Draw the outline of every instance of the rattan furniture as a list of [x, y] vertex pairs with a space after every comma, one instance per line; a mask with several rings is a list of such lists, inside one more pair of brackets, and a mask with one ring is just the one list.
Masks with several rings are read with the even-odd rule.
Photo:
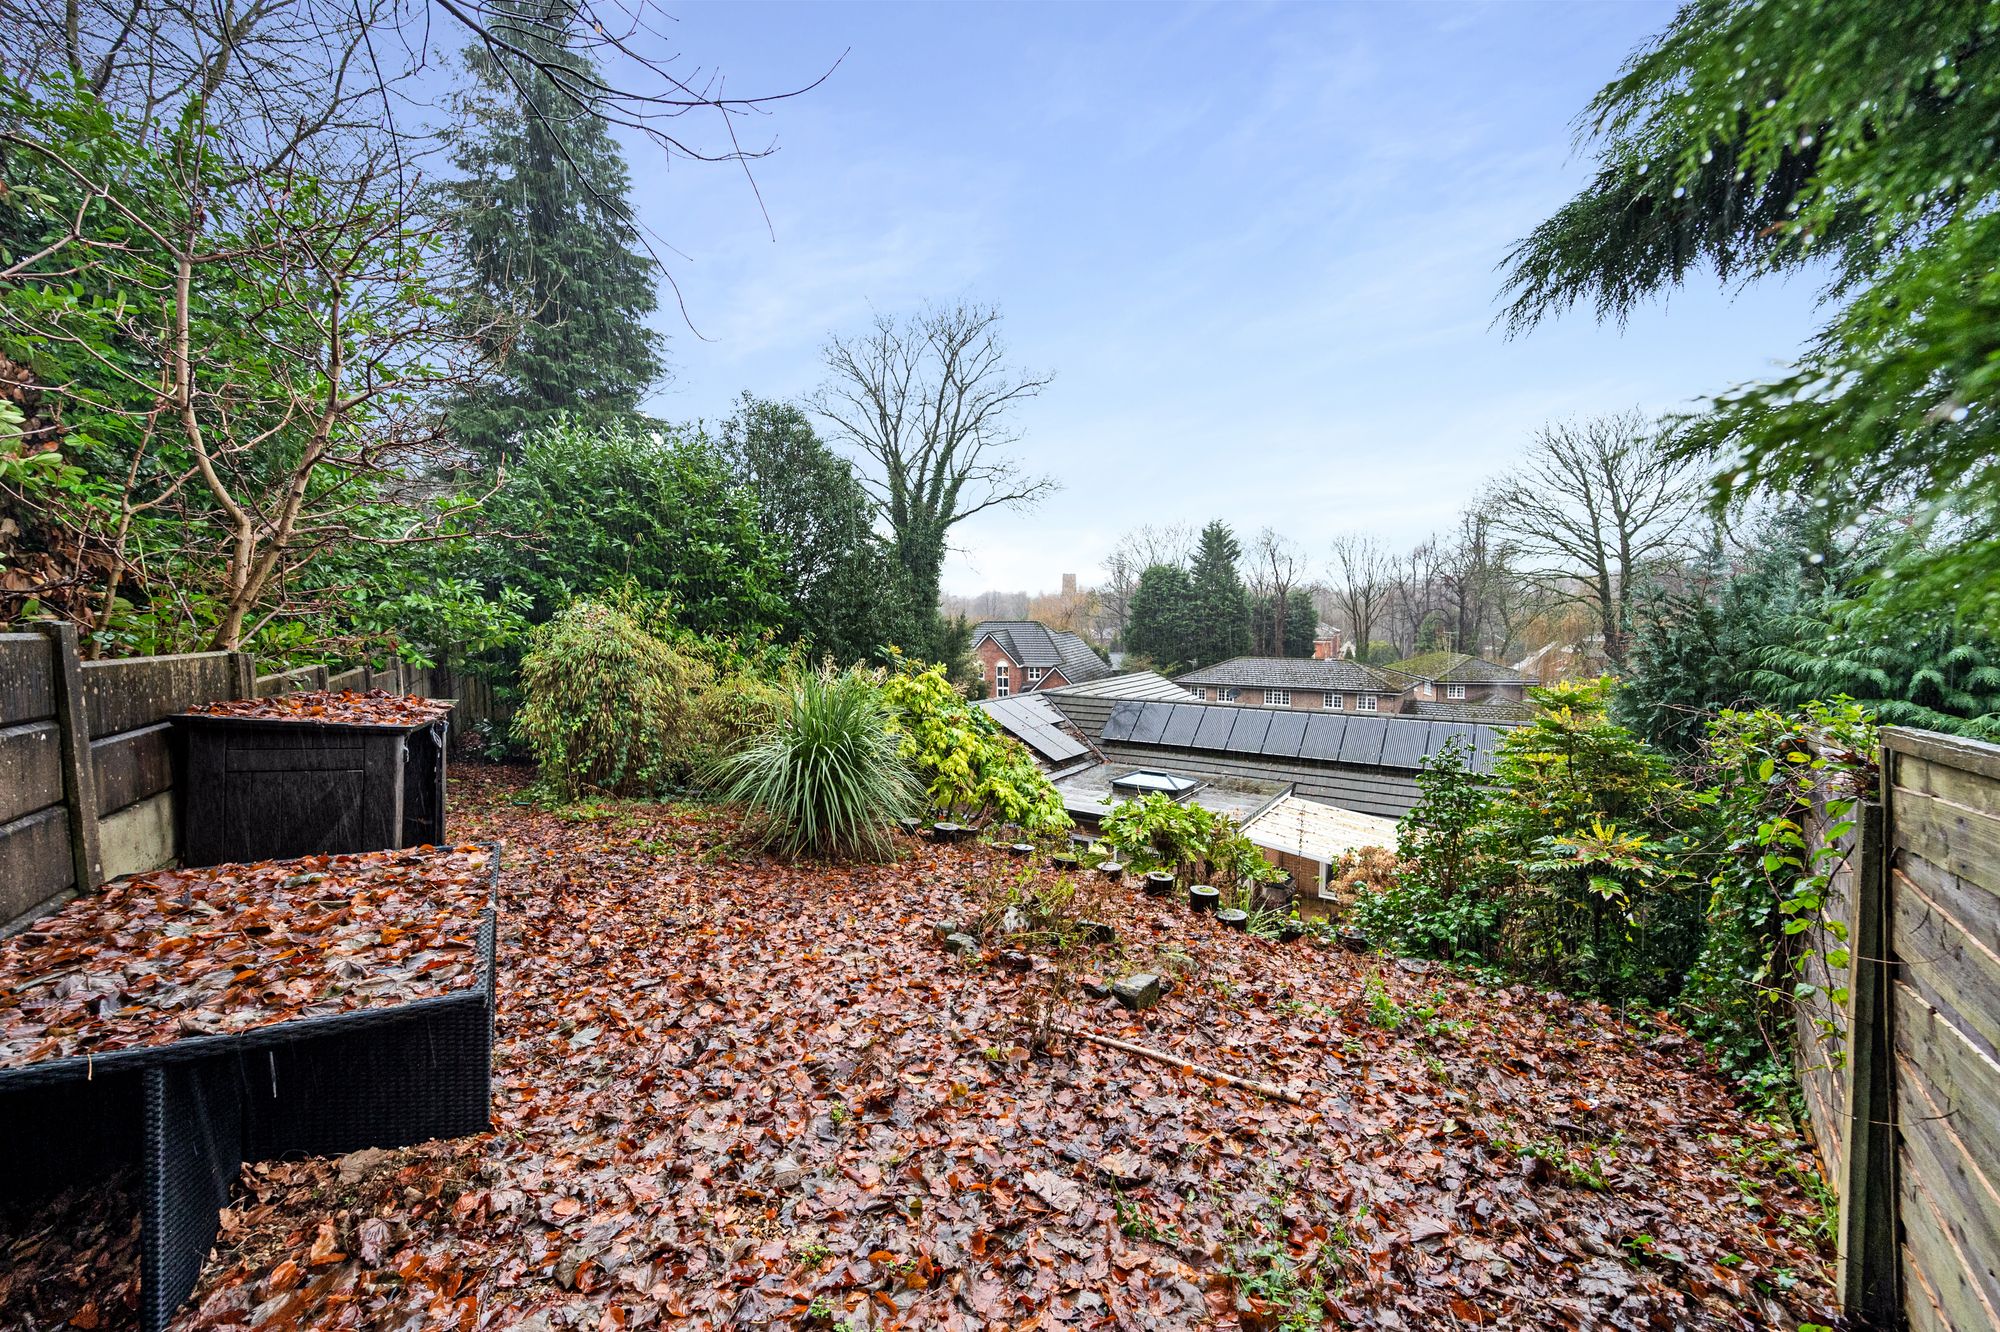
[[0, 1172], [0, 1197], [24, 1203], [123, 1167], [137, 1167], [141, 1193], [141, 1313], [145, 1332], [163, 1330], [194, 1287], [218, 1232], [219, 1213], [244, 1162], [294, 1155], [344, 1153], [368, 1146], [388, 1148], [488, 1129], [496, 979], [497, 879], [501, 852], [489, 847], [488, 900], [478, 923], [477, 984], [436, 995], [272, 1023], [229, 1034], [190, 1036], [161, 1044], [0, 1068], [0, 1141], [8, 1144], [8, 1166]]

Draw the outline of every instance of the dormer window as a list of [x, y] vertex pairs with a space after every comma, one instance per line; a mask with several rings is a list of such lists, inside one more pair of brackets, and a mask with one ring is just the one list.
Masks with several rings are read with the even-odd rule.
[[1466, 687], [1462, 684], [1447, 684], [1446, 689], [1446, 698], [1452, 700], [1463, 700], [1466, 696]]

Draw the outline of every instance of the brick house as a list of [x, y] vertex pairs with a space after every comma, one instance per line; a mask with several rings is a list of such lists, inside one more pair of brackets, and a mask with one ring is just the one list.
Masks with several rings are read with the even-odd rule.
[[1340, 657], [1314, 658], [1238, 657], [1177, 676], [1175, 682], [1195, 695], [1196, 701], [1305, 710], [1368, 714], [1395, 714], [1404, 710], [1405, 698], [1402, 684], [1382, 671]]
[[1526, 689], [1539, 681], [1506, 666], [1463, 653], [1438, 651], [1414, 656], [1381, 668], [1385, 675], [1403, 681], [1411, 699], [1423, 702], [1502, 705], [1526, 703]]
[[1036, 621], [984, 621], [974, 628], [972, 650], [989, 697], [1002, 698], [1046, 688], [1077, 684], [1114, 674], [1113, 668], [1105, 662], [1074, 632], [1052, 629]]

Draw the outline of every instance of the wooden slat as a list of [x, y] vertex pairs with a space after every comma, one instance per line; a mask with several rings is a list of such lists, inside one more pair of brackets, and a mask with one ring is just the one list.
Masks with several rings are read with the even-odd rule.
[[1928, 761], [2000, 781], [2000, 745], [1932, 732], [1896, 727], [1882, 729], [1879, 739], [1884, 748], [1901, 755], [1910, 755]]
[[88, 662], [81, 667], [91, 738], [102, 738], [153, 724], [194, 704], [231, 698], [233, 679], [229, 653], [207, 653]]
[[1903, 979], [1990, 1054], [2000, 1053], [2000, 958], [1947, 909], [1951, 897], [1929, 895], [1910, 875], [1899, 869], [1892, 878], [1892, 918], [1896, 953]]
[[1910, 1260], [1935, 1296], [1947, 1326], [1960, 1331], [2000, 1328], [2000, 1308], [1987, 1296], [1974, 1274], [1974, 1269], [1944, 1221], [1945, 1206], [1917, 1171], [1906, 1169], [1899, 1172], [1899, 1198], [1904, 1241]]
[[2000, 819], [1899, 786], [1892, 792], [1895, 812], [1894, 846], [1900, 851], [1916, 855], [1991, 891], [2000, 892]]
[[38, 633], [0, 634], [0, 726], [54, 717], [55, 697], [51, 676], [48, 639]]
[[4, 824], [51, 805], [61, 804], [64, 798], [60, 735], [55, 722], [44, 720], [0, 728], [0, 824]]
[[1905, 1243], [1900, 1251], [1902, 1261], [1905, 1290], [1903, 1309], [1909, 1332], [1956, 1332], [1946, 1320], [1937, 1292], [1930, 1284], [1909, 1246]]
[[171, 723], [164, 722], [93, 741], [91, 748], [101, 818], [165, 791], [172, 785]]
[[2000, 1196], [1968, 1152], [1967, 1144], [1952, 1130], [1957, 1117], [1929, 1096], [1920, 1070], [1910, 1061], [1898, 1060], [1899, 1170], [1918, 1181], [1937, 1205], [1939, 1224], [1944, 1228], [1985, 1303], [2000, 1308], [2000, 1273], [1994, 1265], [2000, 1261]]
[[[1951, 1131], [1964, 1142], [1968, 1157], [1987, 1170], [2000, 1171], [2000, 1062], [1978, 1049], [1970, 1039], [1908, 984], [1900, 981], [1893, 987], [1895, 1052], [1900, 1064], [1907, 1064], [1922, 1081], [1925, 1094], [1934, 1103], [1936, 1112], [1949, 1116]], [[1904, 1105], [1898, 1118], [1914, 1121], [1929, 1112]]]
[[1990, 816], [2000, 817], [2000, 781], [1926, 759], [1913, 756], [1901, 756], [1895, 761], [1894, 778], [1896, 788], [1929, 796]]
[[72, 886], [74, 879], [67, 810], [55, 805], [0, 827], [0, 927], [36, 910], [44, 903]]

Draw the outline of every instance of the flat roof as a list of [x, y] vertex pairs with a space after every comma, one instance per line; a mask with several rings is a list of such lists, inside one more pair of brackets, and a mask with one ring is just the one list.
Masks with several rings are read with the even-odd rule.
[[1158, 764], [1101, 763], [1052, 779], [1069, 814], [1097, 818], [1109, 812], [1112, 806], [1133, 796], [1113, 789], [1113, 781], [1137, 773], [1159, 774], [1196, 781], [1201, 784], [1184, 801], [1246, 822], [1291, 790], [1289, 782], [1241, 778], [1206, 779], [1172, 772]]

